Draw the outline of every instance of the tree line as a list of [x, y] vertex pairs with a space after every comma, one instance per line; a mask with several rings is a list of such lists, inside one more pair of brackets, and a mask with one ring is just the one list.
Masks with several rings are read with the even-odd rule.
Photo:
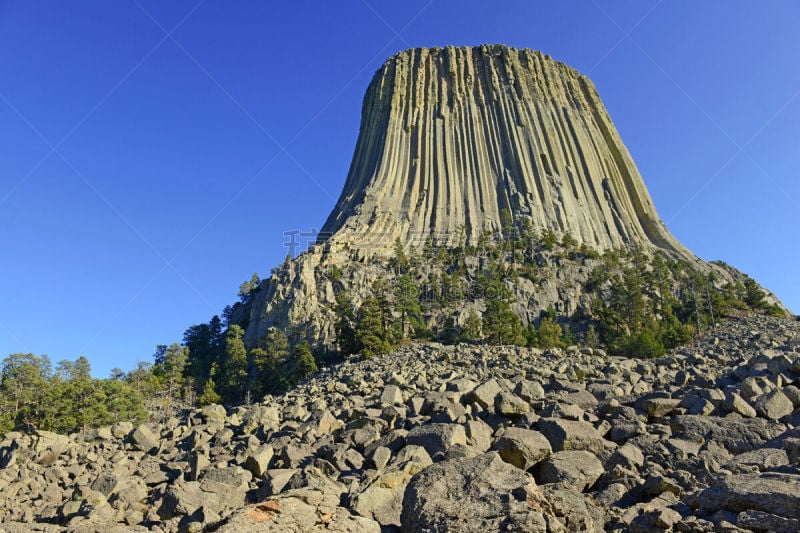
[[784, 312], [776, 305], [766, 303], [765, 293], [752, 278], [746, 277], [742, 280], [722, 282], [712, 269], [698, 268], [686, 261], [670, 258], [660, 251], [650, 255], [634, 249], [609, 251], [603, 255], [601, 265], [594, 269], [585, 287], [595, 294], [593, 310], [596, 317], [602, 342], [611, 350], [622, 355], [646, 357], [657, 357], [664, 354], [667, 350], [688, 342], [699, 332], [715, 327], [722, 319], [739, 314], [750, 312], [783, 316]]
[[16, 353], [4, 358], [0, 370], [0, 435], [14, 429], [39, 429], [65, 433], [69, 433], [123, 421], [139, 422], [146, 419], [142, 395], [125, 375], [106, 379], [93, 379], [90, 374], [90, 363], [84, 356], [72, 361], [60, 361], [54, 368], [47, 355], [39, 356], [29, 353]]
[[[568, 325], [561, 325], [552, 306], [540, 314], [538, 325], [531, 323], [524, 327], [519, 315], [514, 309], [517, 301], [510, 287], [521, 275], [539, 283], [537, 252], [543, 249], [550, 251], [563, 246], [575, 248], [575, 255], [598, 257], [587, 247], [578, 247], [576, 241], [568, 234], [560, 242], [552, 231], [546, 230], [537, 236], [529, 223], [515, 230], [506, 214], [503, 218], [506, 222], [499, 239], [489, 231], [482, 232], [474, 246], [467, 245], [452, 247], [435, 246], [430, 236], [420, 249], [408, 254], [400, 240], [395, 241], [393, 257], [388, 261], [387, 278], [380, 278], [372, 285], [370, 293], [357, 303], [348, 291], [338, 291], [334, 308], [337, 346], [342, 354], [360, 354], [367, 356], [387, 352], [399, 344], [412, 340], [436, 340], [448, 344], [463, 342], [482, 342], [495, 345], [508, 344], [545, 348], [565, 346], [575, 342]], [[442, 323], [429, 327], [425, 318], [443, 313], [447, 316]], [[465, 317], [459, 316], [466, 305], [472, 307]], [[468, 267], [469, 261], [483, 265], [477, 269]], [[478, 303], [482, 304], [482, 313], [477, 313]], [[341, 280], [341, 271], [332, 278]]]

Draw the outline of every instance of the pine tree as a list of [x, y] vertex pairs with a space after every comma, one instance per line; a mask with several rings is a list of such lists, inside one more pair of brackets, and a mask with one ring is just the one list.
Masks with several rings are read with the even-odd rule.
[[0, 372], [0, 433], [7, 431], [22, 423], [24, 419], [30, 417], [32, 411], [41, 400], [42, 391], [49, 373], [49, 360], [45, 358], [40, 358], [31, 353], [18, 353], [10, 355], [3, 360]]
[[399, 237], [395, 240], [394, 247], [394, 257], [393, 262], [397, 270], [397, 275], [405, 274], [409, 267], [409, 259], [404, 249], [403, 245]]
[[476, 341], [481, 339], [482, 335], [481, 331], [482, 323], [481, 317], [477, 314], [475, 310], [471, 309], [465, 321], [461, 339], [468, 341]]
[[143, 422], [148, 417], [143, 407], [143, 400], [140, 394], [137, 393], [129, 383], [119, 380], [103, 380], [102, 385], [107, 401], [107, 409], [109, 417], [109, 424], [126, 421], [136, 423]]
[[589, 325], [585, 334], [584, 339], [584, 344], [588, 347], [595, 348], [599, 346], [599, 337], [594, 326], [595, 325]]
[[357, 353], [359, 349], [355, 327], [355, 312], [348, 293], [343, 291], [336, 294], [336, 303], [334, 309], [336, 320], [334, 326], [337, 346], [342, 354], [347, 355]]
[[317, 365], [312, 353], [310, 345], [306, 340], [296, 345], [294, 349], [293, 359], [295, 368], [296, 368], [300, 378], [304, 378], [309, 376], [317, 371]]
[[569, 250], [575, 248], [578, 244], [577, 240], [572, 236], [570, 232], [566, 232], [562, 237], [561, 246]]
[[501, 208], [499, 213], [501, 225], [501, 229], [503, 236], [504, 240], [511, 241], [514, 235], [514, 224], [512, 212], [507, 208]]
[[408, 325], [417, 330], [422, 322], [422, 311], [419, 302], [419, 295], [417, 285], [410, 275], [404, 274], [399, 277], [394, 291], [395, 301], [395, 311], [400, 314], [399, 321], [400, 336], [403, 340], [408, 337]]
[[496, 298], [488, 301], [483, 317], [483, 330], [485, 334], [487, 342], [494, 344], [524, 344], [524, 338], [520, 318], [511, 308], [509, 302], [503, 298]]
[[170, 401], [178, 396], [183, 382], [183, 374], [188, 358], [188, 348], [184, 347], [177, 343], [174, 343], [165, 349], [162, 367], [163, 375], [167, 383], [167, 394]]
[[205, 382], [201, 395], [197, 399], [197, 403], [200, 407], [212, 404], [219, 404], [222, 400], [220, 396], [216, 391], [216, 385], [212, 376]]
[[383, 323], [383, 312], [380, 301], [373, 295], [368, 295], [362, 304], [358, 311], [358, 317], [356, 333], [362, 354], [367, 357], [377, 354], [387, 353], [390, 349], [390, 344], [386, 337], [386, 329]]
[[757, 311], [762, 310], [767, 307], [767, 305], [764, 299], [766, 294], [764, 292], [753, 279], [748, 277], [744, 282], [744, 302], [752, 309]]
[[541, 239], [541, 243], [543, 247], [547, 250], [553, 250], [558, 242], [556, 234], [550, 229], [546, 229], [542, 231]]
[[441, 332], [440, 339], [443, 344], [452, 345], [458, 343], [461, 338], [460, 331], [456, 323], [455, 317], [449, 316], [445, 321]]
[[289, 345], [287, 337], [283, 331], [276, 328], [271, 328], [266, 336], [264, 362], [260, 366], [260, 380], [262, 384], [262, 392], [271, 393], [280, 392], [288, 388], [288, 383], [286, 374], [284, 370], [289, 353]]
[[560, 325], [552, 320], [549, 316], [544, 316], [540, 321], [538, 332], [538, 347], [546, 349], [549, 348], [559, 347], [561, 345], [562, 329]]
[[138, 361], [136, 369], [129, 372], [126, 376], [126, 381], [131, 384], [135, 392], [143, 397], [149, 397], [156, 391], [158, 384], [157, 379], [152, 372], [152, 365], [144, 361]]
[[199, 386], [205, 383], [209, 376], [209, 372], [213, 364], [220, 366], [224, 358], [225, 348], [225, 336], [223, 332], [222, 320], [216, 314], [207, 324], [193, 325], [184, 332], [183, 343], [189, 350], [186, 374], [192, 377], [195, 383]]
[[225, 347], [226, 357], [223, 369], [224, 380], [223, 397], [227, 402], [236, 402], [240, 401], [244, 398], [246, 393], [245, 389], [247, 374], [247, 353], [242, 339], [244, 332], [240, 326], [233, 325], [228, 328], [226, 335]]
[[91, 366], [89, 360], [84, 356], [79, 356], [74, 362], [72, 368], [72, 379], [91, 379]]
[[249, 280], [245, 281], [240, 285], [238, 295], [242, 303], [246, 303], [250, 301], [253, 295], [257, 289], [261, 281], [257, 273], [254, 272]]

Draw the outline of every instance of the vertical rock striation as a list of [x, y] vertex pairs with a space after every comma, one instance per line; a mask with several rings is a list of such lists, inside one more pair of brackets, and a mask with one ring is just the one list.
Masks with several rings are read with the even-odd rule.
[[[484, 231], [498, 232], [510, 215], [519, 228], [529, 225], [537, 233], [547, 230], [598, 250], [635, 248], [649, 253], [660, 250], [704, 273], [713, 272], [717, 283], [745, 279], [737, 270], [701, 261], [675, 239], [660, 220], [642, 180], [590, 80], [573, 69], [538, 52], [495, 45], [411, 49], [394, 55], [377, 71], [365, 95], [359, 139], [341, 197], [323, 227], [320, 242], [294, 260], [286, 262], [259, 286], [251, 301], [237, 310], [236, 321], [246, 326], [245, 342], [251, 347], [260, 344], [271, 327], [289, 331], [293, 339], [305, 338], [322, 347], [334, 348], [336, 292], [345, 290], [356, 307], [371, 293], [377, 280], [394, 276], [386, 261], [393, 253], [397, 238], [408, 251], [431, 239], [434, 245], [448, 247], [477, 244]], [[560, 257], [537, 253], [535, 273], [504, 280], [514, 299], [513, 309], [526, 325], [535, 322], [543, 310], [554, 308], [561, 316], [591, 316], [594, 294], [585, 287], [599, 260], [562, 261]], [[485, 298], [474, 295], [450, 306], [431, 306], [426, 319], [428, 327], [439, 330], [449, 318], [462, 327], [471, 312], [484, 312]], [[471, 290], [483, 262], [476, 257], [464, 258], [465, 277], [458, 282]], [[422, 266], [419, 282], [430, 292], [441, 273], [434, 264]]]
[[397, 238], [407, 244], [419, 244], [430, 236], [437, 245], [461, 245], [464, 238], [474, 243], [481, 231], [501, 229], [501, 210], [508, 209], [517, 220], [527, 216], [535, 229], [549, 229], [560, 235], [569, 233], [579, 242], [601, 249], [635, 245], [652, 245], [686, 256], [692, 255], [674, 239], [659, 219], [641, 178], [589, 78], [539, 52], [496, 45], [476, 47], [417, 48], [401, 52], [389, 59], [376, 73], [365, 95], [359, 138], [344, 190], [322, 231], [331, 245], [338, 243], [371, 255], [385, 252]]

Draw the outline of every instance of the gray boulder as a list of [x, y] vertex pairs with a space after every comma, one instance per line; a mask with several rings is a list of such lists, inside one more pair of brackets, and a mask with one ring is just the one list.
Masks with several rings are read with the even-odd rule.
[[423, 448], [411, 445], [404, 448], [390, 465], [354, 498], [351, 508], [361, 516], [372, 518], [384, 526], [400, 526], [402, 503], [405, 490], [412, 477], [433, 464], [431, 459]]
[[569, 532], [594, 533], [603, 533], [605, 529], [604, 513], [595, 503], [593, 498], [574, 489], [562, 485], [554, 484], [539, 487], [542, 493], [551, 506], [555, 515]]
[[495, 408], [497, 413], [507, 418], [515, 420], [519, 419], [530, 411], [530, 407], [528, 403], [514, 394], [506, 392], [500, 392], [495, 399]]
[[[503, 461], [497, 453], [490, 452], [474, 458], [449, 461], [433, 465], [414, 477], [406, 488], [401, 515], [402, 531], [406, 533], [428, 531], [445, 532], [508, 531], [543, 532], [563, 531], [563, 527], [555, 516], [549, 504], [543, 497], [531, 476]], [[452, 494], [459, 494], [458, 498], [453, 498]]]
[[749, 467], [755, 470], [762, 471], [773, 469], [789, 464], [789, 460], [786, 450], [775, 448], [762, 448], [760, 449], [743, 453], [736, 456], [726, 464], [726, 468], [735, 471], [738, 469], [746, 469]]
[[466, 434], [463, 426], [458, 424], [446, 423], [434, 423], [421, 425], [413, 428], [406, 437], [406, 443], [410, 445], [415, 445], [423, 447], [431, 457], [435, 459], [438, 454], [443, 454], [454, 445], [459, 444], [466, 445], [467, 441]]
[[724, 417], [689, 415], [678, 415], [671, 418], [670, 425], [674, 434], [683, 436], [688, 440], [699, 443], [714, 441], [725, 448], [734, 455], [762, 447], [765, 442], [777, 436], [784, 430], [784, 426], [758, 418], [745, 418], [737, 419], [730, 416]]
[[539, 430], [549, 441], [554, 451], [575, 450], [586, 450], [596, 452], [605, 448], [608, 444], [594, 426], [587, 422], [548, 418], [538, 420], [537, 426]]
[[477, 402], [482, 408], [487, 408], [494, 405], [495, 397], [499, 394], [501, 390], [499, 385], [495, 379], [492, 379], [485, 382], [466, 394], [466, 400], [469, 402]]
[[736, 525], [738, 527], [756, 532], [773, 533], [797, 533], [800, 529], [800, 519], [787, 518], [764, 512], [751, 510], [742, 512], [737, 516]]
[[148, 426], [143, 424], [137, 427], [131, 434], [131, 439], [136, 447], [143, 452], [148, 453], [156, 449], [159, 444], [159, 439]]
[[747, 474], [728, 476], [717, 481], [710, 487], [704, 490], [699, 498], [701, 510], [711, 515], [721, 510], [737, 513], [750, 510], [760, 511], [791, 519], [800, 519], [800, 475], [771, 473]]
[[792, 413], [794, 407], [790, 399], [780, 390], [777, 389], [760, 396], [755, 399], [754, 404], [754, 408], [759, 415], [770, 420], [777, 420]]
[[272, 446], [268, 445], [263, 445], [249, 455], [245, 461], [244, 467], [252, 473], [254, 477], [261, 478], [266, 472], [269, 464], [274, 455], [274, 450]]
[[722, 406], [726, 411], [737, 413], [744, 417], [751, 418], [757, 415], [757, 411], [738, 394], [728, 392]]
[[497, 434], [493, 449], [498, 452], [504, 461], [526, 471], [543, 460], [552, 453], [552, 448], [546, 437], [537, 431], [521, 428], [511, 427], [500, 430]]
[[541, 484], [558, 483], [581, 492], [592, 486], [604, 472], [603, 465], [595, 455], [585, 450], [569, 450], [554, 453], [545, 459], [538, 467], [537, 481]]

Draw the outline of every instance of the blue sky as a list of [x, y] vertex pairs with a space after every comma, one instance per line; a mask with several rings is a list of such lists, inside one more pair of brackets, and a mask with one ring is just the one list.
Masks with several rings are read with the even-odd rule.
[[133, 368], [140, 359], [150, 361], [156, 344], [180, 341], [186, 327], [205, 321], [235, 300], [239, 284], [257, 270], [263, 277], [286, 256], [283, 232], [321, 227], [343, 186], [358, 132], [361, 98], [373, 73], [389, 55], [408, 47], [501, 43], [541, 50], [585, 73], [594, 81], [667, 226], [686, 246], [705, 259], [724, 259], [778, 294], [793, 312], [800, 312], [798, 218], [800, 199], [800, 4], [792, 1], [626, 1], [516, 2], [344, 0], [339, 2], [105, 1], [0, 1], [0, 343], [0, 356], [19, 351], [47, 354], [55, 361], [87, 355], [97, 376], [105, 376], [112, 367]]

